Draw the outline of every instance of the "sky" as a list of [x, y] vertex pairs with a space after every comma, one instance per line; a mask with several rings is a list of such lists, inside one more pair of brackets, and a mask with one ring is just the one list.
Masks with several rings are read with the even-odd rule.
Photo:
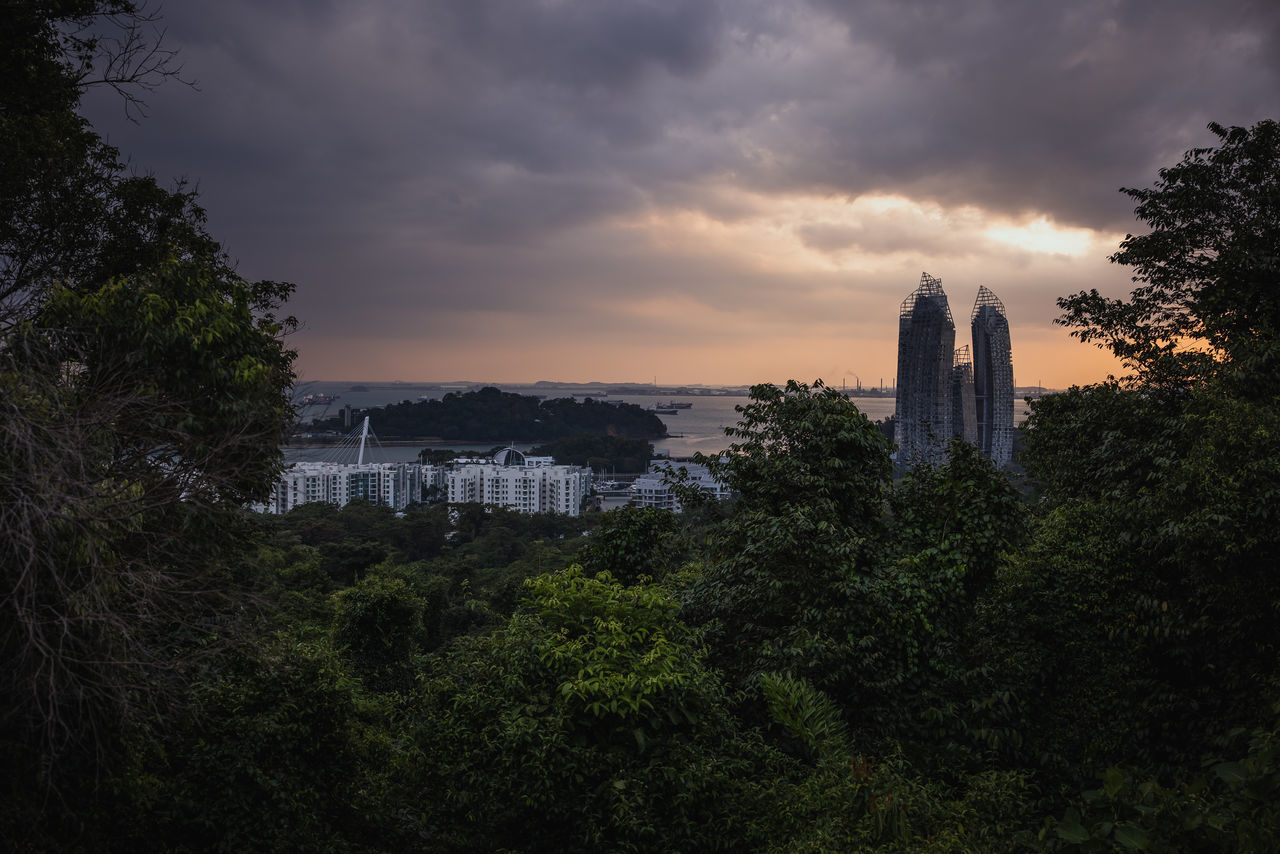
[[1090, 287], [1116, 297], [1130, 291], [1129, 271], [1107, 261], [1127, 233], [1145, 231], [1119, 187], [1148, 187], [1188, 149], [1213, 144], [1208, 122], [1245, 126], [1280, 115], [1280, 4], [1267, 0], [1062, 0], [432, 0], [224, 0], [170, 3], [160, 7], [165, 45], [177, 50], [189, 87], [171, 82], [146, 95], [147, 116], [134, 123], [110, 91], [90, 91], [84, 112], [139, 172], [197, 185], [211, 228], [247, 278], [296, 282], [289, 308], [303, 324], [291, 340], [302, 380], [581, 381], [734, 384], [822, 379], [831, 384], [889, 384], [896, 371], [898, 308], [926, 272], [942, 280], [963, 345], [976, 292], [984, 284], [1002, 298], [1010, 319], [1016, 383], [1061, 388], [1121, 371], [1107, 355], [1055, 325], [1056, 298]]

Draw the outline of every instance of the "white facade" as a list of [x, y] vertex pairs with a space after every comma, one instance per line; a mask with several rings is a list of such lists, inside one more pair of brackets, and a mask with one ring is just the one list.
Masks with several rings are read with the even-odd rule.
[[256, 510], [271, 513], [285, 513], [303, 503], [322, 502], [343, 506], [353, 499], [360, 499], [400, 511], [410, 503], [422, 500], [424, 481], [439, 482], [442, 476], [436, 467], [405, 463], [349, 464], [325, 463], [299, 463], [288, 467], [265, 504], [254, 505]]
[[444, 500], [447, 488], [446, 475], [446, 469], [441, 466], [424, 464], [420, 466], [422, 473], [422, 500], [429, 503]]
[[509, 508], [525, 513], [557, 513], [575, 516], [580, 515], [583, 501], [591, 491], [592, 477], [589, 469], [577, 466], [554, 465], [551, 457], [526, 457], [518, 452], [507, 448], [494, 459], [504, 461], [481, 464], [471, 463], [452, 466], [444, 476], [449, 503], [478, 503]]
[[332, 463], [300, 463], [288, 467], [266, 503], [252, 506], [257, 512], [284, 513], [303, 503], [322, 502], [342, 506], [357, 498], [401, 511], [411, 502], [446, 499], [450, 503], [472, 502], [506, 507], [527, 513], [560, 513], [579, 516], [583, 501], [590, 493], [593, 481], [589, 468], [555, 465], [551, 457], [526, 457], [518, 451], [504, 451], [497, 456], [507, 464], [474, 460], [449, 463], [444, 466], [398, 463], [344, 464]]
[[724, 483], [713, 477], [707, 467], [701, 464], [676, 462], [663, 459], [650, 461], [649, 472], [636, 478], [631, 488], [632, 495], [631, 504], [654, 507], [680, 512], [682, 508], [678, 498], [667, 482], [667, 478], [683, 470], [687, 475], [689, 482], [710, 497], [719, 500], [729, 497], [729, 489]]

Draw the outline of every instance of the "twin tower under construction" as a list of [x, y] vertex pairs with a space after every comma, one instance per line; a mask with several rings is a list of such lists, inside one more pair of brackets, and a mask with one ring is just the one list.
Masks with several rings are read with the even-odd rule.
[[955, 327], [941, 280], [924, 273], [918, 288], [903, 301], [900, 314], [895, 433], [899, 461], [907, 465], [945, 462], [949, 441], [956, 437], [977, 446], [984, 455], [1000, 467], [1011, 461], [1014, 424], [1014, 390], [1009, 325], [1002, 302], [989, 289], [981, 286], [971, 316], [972, 346], [955, 347]]

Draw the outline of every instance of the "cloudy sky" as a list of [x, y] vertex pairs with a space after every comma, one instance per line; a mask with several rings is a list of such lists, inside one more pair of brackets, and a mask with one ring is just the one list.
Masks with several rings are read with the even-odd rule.
[[1207, 122], [1242, 125], [1280, 116], [1280, 5], [1269, 0], [1061, 0], [383, 0], [358, 3], [316, 0], [170, 2], [162, 9], [167, 36], [197, 88], [169, 84], [147, 96], [149, 116], [134, 126], [108, 92], [90, 95], [85, 111], [141, 172], [198, 183], [211, 226], [248, 277], [296, 281], [298, 367], [304, 379], [696, 382], [737, 384], [793, 378], [888, 384], [896, 369], [897, 307], [926, 271], [943, 279], [963, 344], [977, 287], [992, 288], [1008, 306], [1018, 383], [1059, 387], [1099, 379], [1116, 367], [1052, 323], [1058, 296], [1093, 286], [1116, 296], [1128, 292], [1128, 273], [1106, 261], [1126, 232], [1141, 228], [1119, 186], [1147, 186], [1188, 148], [1212, 144]]

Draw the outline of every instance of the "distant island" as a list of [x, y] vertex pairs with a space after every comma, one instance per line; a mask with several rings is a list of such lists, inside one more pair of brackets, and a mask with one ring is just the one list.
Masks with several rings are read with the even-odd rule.
[[[661, 419], [637, 405], [620, 402], [565, 398], [543, 400], [538, 397], [504, 392], [494, 387], [486, 387], [477, 391], [446, 394], [442, 399], [400, 403], [356, 412], [357, 417], [369, 416], [372, 430], [383, 439], [435, 438], [445, 441], [544, 442], [584, 435], [597, 435], [636, 439], [653, 439], [667, 437], [667, 427]], [[341, 429], [341, 419], [334, 417], [315, 424], [320, 429]]]

